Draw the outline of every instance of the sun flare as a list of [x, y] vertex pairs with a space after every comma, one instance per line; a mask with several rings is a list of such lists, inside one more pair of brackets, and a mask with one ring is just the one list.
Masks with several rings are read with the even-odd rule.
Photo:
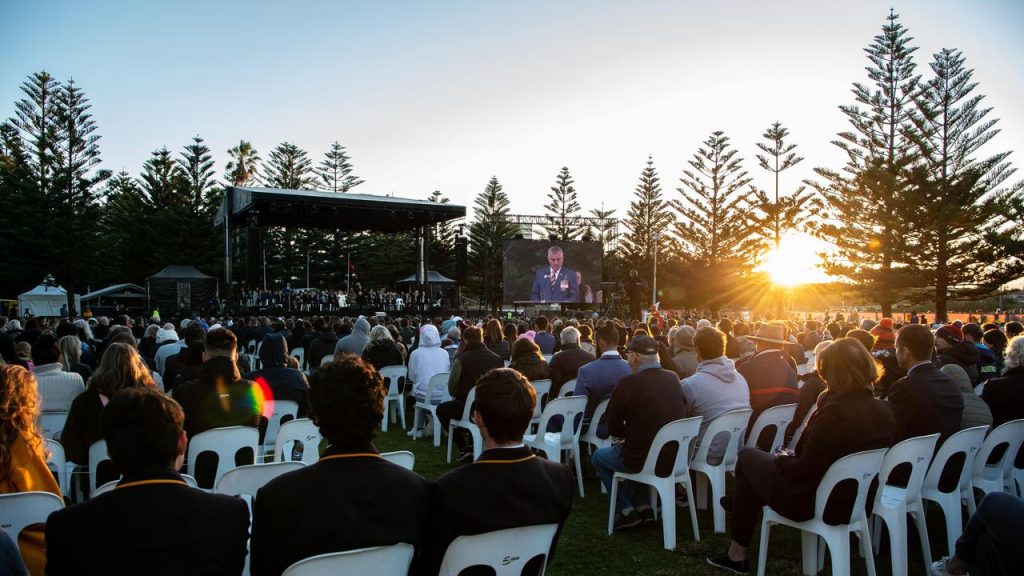
[[821, 260], [819, 254], [826, 251], [826, 244], [818, 239], [803, 233], [791, 233], [782, 237], [778, 250], [771, 250], [764, 261], [758, 268], [759, 271], [766, 272], [775, 284], [788, 287], [792, 287], [801, 285], [826, 282], [830, 279], [819, 266]]

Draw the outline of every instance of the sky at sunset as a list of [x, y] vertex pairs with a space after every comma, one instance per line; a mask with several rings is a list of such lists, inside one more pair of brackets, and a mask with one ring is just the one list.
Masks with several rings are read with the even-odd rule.
[[943, 47], [960, 48], [1003, 132], [989, 143], [986, 151], [1017, 150], [1010, 158], [1019, 166], [1024, 149], [1024, 38], [1017, 27], [1024, 19], [1024, 2], [943, 0], [832, 2], [810, 1], [627, 2], [581, 1], [453, 2], [93, 2], [0, 0], [4, 23], [0, 43], [0, 115], [11, 116], [24, 77], [43, 68], [61, 80], [73, 77], [91, 100], [100, 132], [103, 167], [137, 174], [150, 151], [165, 146], [176, 151], [199, 133], [213, 149], [221, 177], [229, 148], [246, 138], [266, 157], [275, 144], [288, 140], [307, 150], [316, 162], [334, 139], [348, 148], [358, 175], [366, 180], [358, 192], [424, 199], [433, 189], [468, 207], [493, 174], [503, 183], [515, 213], [539, 214], [561, 165], [570, 167], [584, 208], [613, 207], [622, 218], [648, 154], [652, 154], [668, 198], [678, 197], [679, 175], [702, 141], [714, 130], [723, 130], [740, 151], [757, 185], [769, 186], [768, 176], [755, 165], [753, 145], [770, 122], [783, 122], [806, 160], [782, 181], [792, 188], [816, 166], [840, 167], [844, 159], [829, 142], [847, 125], [837, 106], [851, 102], [851, 82], [866, 81], [864, 48], [878, 34], [892, 5], [914, 38], [918, 71], [928, 77], [930, 56]]

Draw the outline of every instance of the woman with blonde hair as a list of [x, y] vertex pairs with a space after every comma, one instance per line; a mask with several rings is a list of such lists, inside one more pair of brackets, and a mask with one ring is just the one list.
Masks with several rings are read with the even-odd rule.
[[[46, 464], [48, 454], [44, 440], [36, 424], [41, 405], [34, 376], [27, 369], [14, 365], [0, 366], [0, 494], [36, 491], [45, 491], [61, 496], [60, 488]], [[45, 563], [45, 543], [43, 526], [25, 529], [20, 536], [12, 534], [11, 538], [18, 540], [22, 556], [32, 575], [43, 575]]]
[[82, 348], [81, 340], [77, 336], [71, 335], [60, 337], [57, 344], [60, 351], [60, 361], [64, 372], [72, 372], [80, 375], [84, 381], [88, 381], [92, 374], [92, 371], [89, 366], [81, 362]]
[[102, 438], [100, 426], [100, 414], [112, 396], [124, 389], [143, 386], [157, 388], [149, 370], [135, 348], [125, 343], [116, 342], [109, 345], [103, 355], [99, 366], [88, 382], [86, 390], [73, 401], [61, 437], [67, 460], [83, 464], [88, 461], [88, 450], [91, 445]]

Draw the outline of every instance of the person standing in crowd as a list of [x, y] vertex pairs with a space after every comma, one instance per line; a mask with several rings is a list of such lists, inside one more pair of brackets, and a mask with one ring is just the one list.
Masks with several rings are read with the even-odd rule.
[[386, 390], [377, 371], [363, 359], [346, 355], [324, 367], [311, 377], [310, 397], [312, 417], [329, 445], [318, 462], [274, 479], [261, 488], [256, 496], [253, 513], [251, 572], [253, 576], [277, 576], [298, 560], [324, 553], [400, 543], [412, 544], [416, 549], [413, 573], [418, 573], [427, 526], [430, 498], [429, 483], [416, 474], [381, 458], [372, 440], [384, 415], [383, 402]]
[[187, 445], [181, 406], [154, 388], [142, 387], [123, 390], [111, 398], [102, 415], [102, 431], [111, 460], [123, 474], [116, 490], [51, 514], [46, 524], [47, 574], [51, 576], [76, 575], [86, 571], [97, 574], [240, 574], [244, 566], [250, 515], [245, 502], [235, 497], [208, 493], [188, 486], [178, 473], [183, 463]]
[[[46, 463], [48, 452], [37, 422], [40, 412], [40, 400], [35, 377], [21, 366], [5, 365], [0, 367], [0, 494], [41, 491], [61, 496], [61, 490]], [[12, 539], [16, 539], [29, 572], [33, 576], [44, 575], [45, 553], [44, 533], [40, 527], [29, 527], [19, 535], [12, 535]]]

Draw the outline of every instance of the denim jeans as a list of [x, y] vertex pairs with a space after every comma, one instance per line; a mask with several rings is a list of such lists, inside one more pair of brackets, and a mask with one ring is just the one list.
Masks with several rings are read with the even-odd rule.
[[[612, 480], [615, 472], [632, 472], [624, 466], [622, 455], [622, 444], [617, 443], [611, 446], [599, 449], [592, 455], [592, 462], [601, 481], [610, 494], [612, 487]], [[638, 486], [631, 482], [620, 482], [619, 489], [617, 495], [616, 509], [619, 513], [625, 509], [632, 508], [644, 507], [649, 505], [649, 494], [646, 486]]]

